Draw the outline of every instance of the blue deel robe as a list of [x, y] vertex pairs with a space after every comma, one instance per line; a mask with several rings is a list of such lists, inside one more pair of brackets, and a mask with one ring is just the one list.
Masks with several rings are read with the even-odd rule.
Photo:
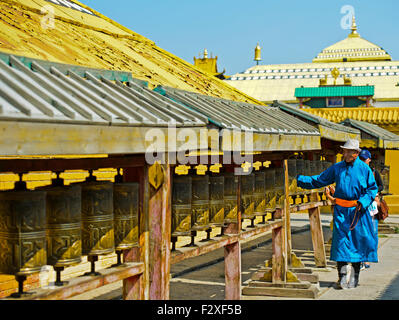
[[[369, 166], [357, 158], [352, 164], [348, 164], [344, 161], [335, 164], [330, 167], [319, 175], [309, 176], [297, 175], [297, 185], [302, 188], [307, 189], [317, 189], [331, 184], [336, 183], [334, 198], [335, 197], [347, 200], [358, 200], [362, 205], [362, 209], [356, 214], [360, 216], [356, 226], [353, 230], [349, 230], [354, 218], [356, 207], [347, 208], [338, 205], [334, 205], [333, 232], [330, 259], [335, 261], [348, 262], [378, 262], [377, 250], [378, 244], [378, 234], [375, 232], [371, 215], [366, 210], [375, 198], [377, 193], [378, 189], [374, 176]], [[357, 215], [354, 222], [356, 224]]]

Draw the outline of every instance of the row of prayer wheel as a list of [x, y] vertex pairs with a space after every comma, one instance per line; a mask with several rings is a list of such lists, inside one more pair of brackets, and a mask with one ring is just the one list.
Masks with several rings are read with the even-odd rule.
[[[172, 205], [172, 237], [183, 236], [189, 236], [194, 231], [209, 230], [209, 228], [216, 226], [222, 226], [228, 223], [237, 222], [237, 191], [238, 177], [229, 171], [218, 175], [195, 175], [175, 176], [173, 180]], [[282, 168], [275, 168], [256, 171], [246, 175], [241, 175], [241, 219], [255, 219], [256, 216], [263, 216], [270, 212], [275, 211], [277, 205], [281, 204], [279, 200], [284, 192], [283, 188], [284, 182], [284, 173]]]
[[19, 292], [14, 296], [19, 298], [23, 293], [23, 282], [26, 276], [40, 271], [43, 265], [52, 265], [57, 273], [56, 285], [62, 285], [60, 278], [60, 272], [66, 267], [80, 263], [82, 256], [87, 255], [89, 260], [92, 264], [92, 274], [96, 274], [94, 270], [94, 263], [100, 255], [105, 255], [117, 251], [119, 264], [121, 251], [138, 245], [138, 229], [139, 183], [122, 183], [122, 177], [119, 173], [115, 178], [115, 183], [108, 181], [97, 181], [92, 172], [86, 181], [65, 186], [60, 178], [53, 179], [51, 185], [33, 190], [28, 190], [24, 181], [17, 182], [14, 190], [0, 192], [0, 273], [13, 274], [19, 283]]
[[333, 163], [326, 161], [311, 160], [297, 159], [288, 159], [288, 168], [289, 186], [289, 190], [290, 194], [303, 192], [304, 190], [298, 187], [296, 183], [296, 175], [304, 175], [309, 176], [318, 175], [329, 168]]
[[[226, 172], [218, 175], [190, 175], [174, 176], [173, 180], [172, 203], [172, 237], [185, 236], [190, 236], [193, 232], [207, 230], [216, 226], [222, 226], [228, 223], [237, 222], [237, 188], [238, 178], [232, 172]], [[283, 168], [268, 168], [241, 176], [241, 219], [252, 219], [252, 227], [255, 216], [263, 216], [283, 205], [284, 197], [284, 173]], [[289, 193], [302, 193], [301, 189], [296, 186], [296, 178], [297, 174], [310, 175], [318, 175], [333, 164], [329, 162], [298, 159], [288, 159]]]

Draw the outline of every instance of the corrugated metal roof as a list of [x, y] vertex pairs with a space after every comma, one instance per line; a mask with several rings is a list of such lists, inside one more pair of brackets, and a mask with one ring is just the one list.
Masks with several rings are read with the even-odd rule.
[[19, 59], [11, 55], [8, 60], [10, 65], [0, 60], [0, 120], [13, 120], [35, 122], [49, 122], [115, 126], [140, 126], [159, 127], [171, 125], [178, 127], [206, 126], [208, 120], [199, 113], [188, 109], [132, 81], [123, 84], [118, 78], [125, 75], [113, 72], [114, 81], [108, 80], [104, 75], [110, 75], [108, 70], [70, 69], [65, 66], [61, 68], [47, 63], [43, 65], [38, 61], [31, 60], [29, 64], [30, 68]]
[[[72, 1], [95, 15], [90, 14], [43, 0], [9, 0], [0, 2], [0, 20], [1, 40], [0, 45], [1, 51], [10, 54], [94, 68], [101, 68], [111, 70], [125, 70], [133, 73], [134, 77], [148, 82], [151, 88], [161, 84], [234, 100], [261, 103], [252, 97], [240, 91], [219, 79], [208, 74], [190, 63], [159, 47], [152, 41], [134, 32], [77, 1]], [[43, 21], [47, 19], [42, 10], [49, 6], [53, 7], [54, 19], [54, 27], [43, 27]]]
[[[303, 110], [293, 106], [283, 103], [279, 101], [274, 101], [271, 106], [276, 107], [286, 112], [299, 118], [310, 122], [319, 127], [322, 137], [332, 140], [337, 141], [345, 141], [351, 138], [355, 138], [360, 140], [360, 131], [356, 129], [352, 128], [339, 124], [329, 121], [323, 118], [309, 113]], [[328, 130], [320, 130], [325, 127]]]
[[168, 87], [158, 87], [154, 90], [168, 97], [173, 100], [180, 102], [189, 108], [197, 111], [207, 116], [209, 121], [222, 128], [233, 129], [249, 130], [260, 133], [292, 135], [320, 135], [320, 133], [312, 126], [274, 107], [269, 107], [232, 101], [193, 93]]
[[399, 136], [395, 134], [376, 125], [367, 122], [356, 120], [350, 119], [348, 118], [341, 122], [341, 124], [355, 128], [366, 133], [371, 136], [376, 138], [378, 141], [378, 146], [387, 149], [399, 149]]
[[295, 97], [299, 98], [300, 97], [344, 97], [373, 96], [374, 94], [374, 86], [333, 86], [329, 87], [301, 87], [295, 89]]

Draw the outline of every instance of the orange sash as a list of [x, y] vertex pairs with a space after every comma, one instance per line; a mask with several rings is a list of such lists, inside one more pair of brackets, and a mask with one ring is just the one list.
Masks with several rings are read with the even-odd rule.
[[356, 207], [357, 205], [357, 200], [346, 200], [338, 198], [335, 198], [335, 201], [337, 205], [348, 208], [351, 207]]

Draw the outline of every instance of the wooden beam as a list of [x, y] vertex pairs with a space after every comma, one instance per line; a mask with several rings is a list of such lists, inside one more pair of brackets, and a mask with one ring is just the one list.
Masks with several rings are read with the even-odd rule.
[[326, 267], [327, 265], [323, 233], [322, 228], [320, 216], [320, 208], [318, 205], [317, 207], [308, 209], [309, 216], [310, 228], [311, 233], [314, 252], [315, 263], [317, 267]]
[[240, 232], [239, 234], [227, 235], [216, 237], [206, 242], [199, 242], [196, 247], [183, 247], [178, 249], [172, 253], [171, 258], [171, 265], [182, 261], [186, 259], [194, 257], [208, 253], [220, 248], [224, 247], [239, 241], [245, 240], [258, 235], [263, 234], [277, 228], [281, 228], [282, 224], [282, 219], [276, 220], [261, 226], [256, 226], [255, 228]]
[[145, 158], [143, 154], [138, 155], [130, 155], [114, 157], [100, 158], [61, 159], [0, 159], [0, 172], [6, 172], [23, 173], [31, 171], [50, 171], [79, 170], [84, 170], [104, 168], [117, 168], [140, 167], [145, 164]]
[[100, 276], [83, 276], [74, 278], [68, 281], [69, 283], [61, 287], [51, 288], [42, 287], [44, 288], [35, 289], [33, 294], [21, 298], [15, 299], [10, 298], [6, 300], [63, 300], [88, 291], [128, 278], [134, 278], [137, 282], [144, 270], [144, 263], [126, 263], [119, 266], [110, 268], [109, 269], [99, 270]]

